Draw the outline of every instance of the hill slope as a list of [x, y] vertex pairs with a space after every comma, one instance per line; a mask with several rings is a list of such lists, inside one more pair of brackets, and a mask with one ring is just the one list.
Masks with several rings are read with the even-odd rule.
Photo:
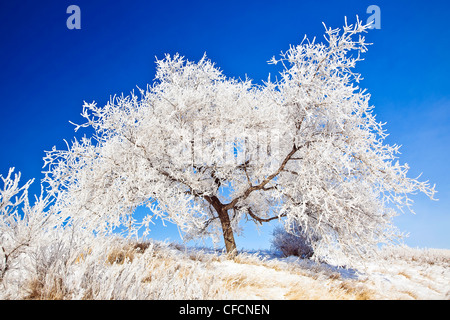
[[103, 243], [93, 247], [81, 249], [68, 255], [49, 247], [36, 257], [30, 268], [17, 268], [3, 279], [4, 289], [0, 293], [1, 299], [450, 299], [450, 250], [399, 248], [381, 250], [378, 257], [355, 269], [346, 269], [293, 257], [278, 258], [268, 254], [256, 253], [241, 253], [232, 259], [214, 251], [181, 247], [177, 245], [158, 242], [135, 243], [117, 239], [105, 239]]

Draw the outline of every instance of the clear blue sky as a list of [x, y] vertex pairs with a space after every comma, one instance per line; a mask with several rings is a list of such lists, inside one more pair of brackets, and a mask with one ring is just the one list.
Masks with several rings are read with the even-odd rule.
[[[409, 163], [411, 177], [423, 172], [422, 177], [437, 185], [439, 202], [433, 202], [421, 196], [415, 197], [416, 216], [407, 212], [396, 219], [397, 225], [411, 236], [405, 242], [411, 246], [443, 248], [450, 248], [450, 96], [449, 75], [450, 29], [448, 25], [449, 3], [445, 1], [249, 1], [98, 1], [75, 0], [39, 1], [1, 1], [0, 9], [0, 173], [5, 174], [12, 165], [22, 172], [23, 179], [42, 178], [43, 152], [54, 146], [64, 148], [63, 139], [71, 139], [75, 134], [69, 120], [79, 122], [83, 100], [104, 104], [112, 94], [129, 93], [136, 85], [143, 87], [154, 80], [155, 56], [178, 52], [192, 60], [198, 60], [205, 53], [230, 77], [248, 76], [258, 82], [275, 69], [265, 62], [292, 44], [298, 44], [305, 34], [322, 39], [323, 30], [322, 21], [332, 27], [342, 27], [346, 15], [351, 23], [357, 15], [364, 21], [368, 18], [367, 7], [374, 4], [381, 8], [381, 30], [371, 30], [367, 36], [368, 41], [373, 43], [358, 69], [365, 79], [362, 84], [372, 95], [371, 102], [380, 121], [387, 122], [388, 142], [403, 145], [400, 161]], [[249, 224], [245, 236], [237, 239], [239, 248], [265, 248], [269, 246], [270, 228], [264, 228], [265, 233], [258, 237], [253, 226]], [[66, 8], [73, 3], [81, 8], [81, 30], [68, 30]], [[178, 239], [176, 228], [158, 228], [152, 234], [159, 239]], [[33, 191], [38, 192], [39, 186], [36, 182]]]

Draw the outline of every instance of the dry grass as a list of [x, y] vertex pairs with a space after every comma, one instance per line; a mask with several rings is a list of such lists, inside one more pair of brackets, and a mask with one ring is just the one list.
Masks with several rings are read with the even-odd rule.
[[310, 281], [301, 280], [290, 285], [288, 291], [283, 298], [291, 300], [370, 300], [374, 298], [372, 291], [364, 286], [353, 281], [340, 281], [336, 280], [320, 281], [315, 280]]
[[76, 257], [74, 261], [75, 264], [82, 263], [85, 261], [87, 256], [92, 253], [92, 249], [90, 248], [86, 249], [88, 250], [82, 250]]
[[[107, 256], [107, 262], [110, 264], [122, 264], [126, 262], [132, 263], [135, 256], [135, 254], [141, 254], [145, 252], [149, 248], [150, 244], [149, 242], [132, 242], [122, 246], [116, 246], [111, 249]], [[82, 253], [81, 258], [84, 257]], [[88, 254], [92, 252], [91, 250]]]
[[134, 248], [127, 246], [128, 247], [120, 248], [113, 248], [109, 253], [107, 257], [107, 262], [110, 264], [122, 264], [125, 262], [133, 262], [134, 256]]
[[[276, 259], [272, 257], [243, 252], [231, 258], [216, 252], [184, 248], [178, 245], [155, 242], [131, 242], [123, 240], [104, 239], [102, 243], [72, 250], [70, 255], [64, 254], [65, 250], [59, 251], [63, 255], [47, 254], [39, 255], [34, 271], [18, 273], [14, 281], [21, 284], [16, 292], [4, 282], [5, 293], [1, 293], [3, 298], [38, 299], [54, 300], [65, 299], [85, 299], [89, 300], [102, 299], [294, 299], [298, 300], [315, 299], [347, 300], [400, 299], [422, 299], [428, 295], [446, 298], [442, 283], [449, 273], [446, 256], [441, 256], [437, 252], [425, 251], [422, 257], [420, 251], [414, 250], [382, 252], [383, 258], [373, 271], [379, 275], [378, 281], [369, 271], [363, 276], [322, 263], [299, 259]], [[392, 265], [392, 270], [386, 268]]]
[[252, 287], [256, 287], [258, 286], [256, 282], [251, 282], [247, 276], [243, 275], [235, 275], [231, 276], [226, 276], [220, 279], [223, 281], [223, 285], [227, 290], [234, 291], [239, 290], [245, 287], [251, 286]]
[[346, 281], [342, 281], [339, 287], [342, 290], [347, 294], [353, 297], [357, 300], [370, 300], [374, 298], [374, 294], [373, 290], [369, 289], [365, 286], [363, 282], [352, 280], [348, 280]]
[[403, 293], [410, 297], [410, 298], [414, 300], [418, 300], [418, 296], [413, 292], [409, 290], [404, 290], [406, 291], [400, 291]]
[[404, 277], [410, 280], [411, 278], [411, 276], [410, 275], [405, 272], [407, 271], [401, 271], [397, 274]]
[[68, 297], [68, 293], [66, 287], [65, 287], [63, 279], [59, 278], [55, 278], [50, 281], [45, 282], [39, 279], [35, 279], [31, 280], [28, 284], [28, 294], [23, 298], [26, 300], [62, 300]]

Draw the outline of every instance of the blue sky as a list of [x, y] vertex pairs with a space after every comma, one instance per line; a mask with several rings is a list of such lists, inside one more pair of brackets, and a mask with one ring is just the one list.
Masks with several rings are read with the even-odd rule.
[[[70, 140], [75, 134], [69, 121], [79, 122], [83, 100], [104, 104], [111, 95], [129, 92], [154, 81], [155, 57], [161, 58], [164, 53], [179, 53], [191, 60], [198, 60], [205, 53], [230, 77], [248, 76], [258, 82], [275, 69], [266, 63], [272, 56], [301, 41], [305, 34], [322, 39], [323, 30], [322, 21], [332, 27], [342, 27], [345, 15], [351, 23], [357, 15], [364, 21], [370, 16], [365, 11], [370, 4], [378, 5], [381, 10], [381, 29], [370, 31], [365, 38], [373, 44], [357, 68], [364, 78], [361, 86], [368, 89], [379, 121], [387, 122], [386, 128], [390, 134], [388, 142], [403, 145], [400, 161], [411, 165], [410, 177], [423, 173], [422, 178], [437, 184], [439, 202], [433, 202], [422, 196], [414, 197], [416, 216], [406, 212], [394, 220], [400, 229], [411, 234], [406, 244], [416, 247], [450, 248], [450, 173], [449, 169], [450, 107], [449, 74], [450, 31], [448, 24], [449, 3], [442, 1], [236, 1], [91, 1], [82, 0], [62, 1], [1, 1], [0, 11], [0, 174], [6, 174], [11, 166], [21, 171], [24, 179], [41, 178], [44, 152], [54, 146], [64, 148], [63, 139]], [[237, 237], [238, 248], [269, 248], [271, 226], [264, 227], [260, 237], [250, 223], [244, 237]], [[68, 30], [66, 8], [73, 3], [81, 8], [81, 30]], [[179, 236], [175, 227], [162, 228], [157, 225], [153, 234], [154, 238], [178, 240]], [[40, 192], [36, 182], [32, 191]]]

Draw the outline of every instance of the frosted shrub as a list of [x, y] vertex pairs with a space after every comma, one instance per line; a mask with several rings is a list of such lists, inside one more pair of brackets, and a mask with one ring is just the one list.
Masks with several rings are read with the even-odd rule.
[[59, 217], [46, 210], [51, 201], [48, 195], [45, 196], [43, 191], [39, 197], [35, 197], [34, 204], [30, 203], [28, 196], [28, 190], [33, 181], [32, 179], [21, 186], [19, 186], [21, 176], [20, 172], [13, 175], [14, 168], [10, 168], [8, 175], [4, 178], [0, 173], [0, 178], [4, 185], [0, 185], [0, 282], [4, 280], [8, 272], [21, 267], [18, 261], [23, 255], [28, 255], [32, 249], [49, 241], [47, 230], [57, 228], [60, 222]]
[[297, 256], [303, 258], [310, 258], [314, 253], [313, 247], [310, 241], [302, 230], [300, 226], [295, 227], [293, 233], [287, 232], [286, 229], [281, 226], [276, 226], [273, 231], [272, 246], [275, 251], [281, 251], [284, 256]]

